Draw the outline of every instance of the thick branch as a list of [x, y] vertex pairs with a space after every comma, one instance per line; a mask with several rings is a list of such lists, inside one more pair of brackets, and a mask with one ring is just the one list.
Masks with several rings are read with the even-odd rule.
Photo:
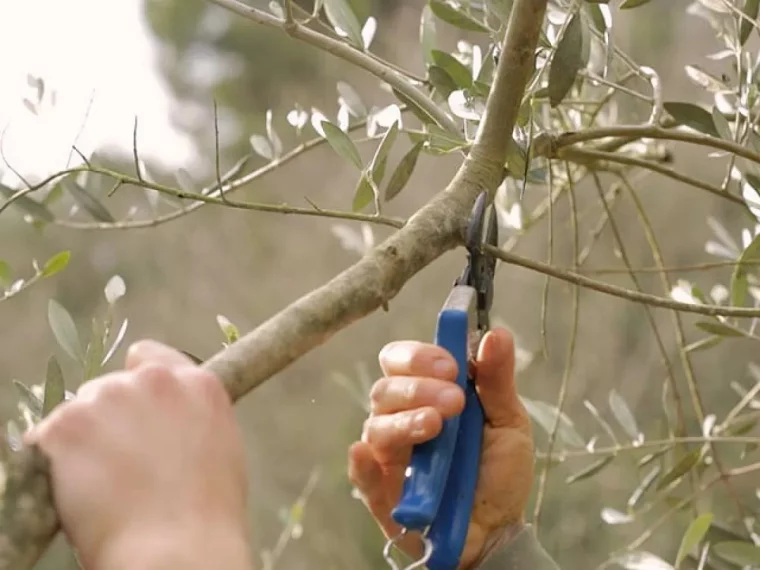
[[[485, 116], [473, 149], [447, 188], [414, 215], [405, 226], [351, 267], [320, 288], [300, 299], [228, 348], [210, 359], [205, 365], [217, 374], [236, 400], [351, 323], [389, 303], [409, 279], [444, 253], [461, 243], [463, 226], [475, 197], [484, 189], [493, 192], [502, 178], [508, 138], [511, 134], [525, 87], [533, 68], [533, 58], [526, 56], [535, 50], [542, 24], [547, 0], [517, 0], [514, 5], [502, 57], [498, 65]], [[0, 570], [26, 570], [39, 558], [58, 529], [58, 522], [52, 512], [50, 490], [43, 463], [34, 459], [38, 451], [31, 449], [11, 454], [6, 472], [10, 477], [6, 482], [0, 518]], [[38, 523], [29, 525], [24, 522], [35, 518]], [[32, 481], [43, 481], [39, 485], [29, 486]]]

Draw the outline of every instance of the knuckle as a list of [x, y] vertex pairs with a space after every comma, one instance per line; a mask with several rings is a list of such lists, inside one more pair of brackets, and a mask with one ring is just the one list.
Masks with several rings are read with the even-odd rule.
[[384, 377], [377, 380], [370, 389], [369, 397], [371, 406], [373, 410], [385, 400], [391, 380], [387, 377]]
[[188, 383], [205, 398], [218, 405], [229, 405], [231, 401], [227, 392], [223, 384], [216, 374], [204, 369], [198, 368], [189, 368], [182, 374], [187, 374]]
[[175, 375], [169, 367], [159, 363], [151, 362], [141, 363], [135, 370], [134, 375], [134, 383], [141, 388], [147, 390], [155, 396], [168, 395], [174, 395], [177, 390], [177, 379]]

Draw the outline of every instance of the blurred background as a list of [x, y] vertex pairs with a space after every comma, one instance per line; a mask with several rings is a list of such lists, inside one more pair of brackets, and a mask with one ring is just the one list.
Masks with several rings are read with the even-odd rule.
[[[250, 150], [250, 134], [264, 133], [266, 111], [271, 108], [280, 134], [288, 132], [285, 114], [297, 105], [317, 108], [333, 119], [337, 110], [336, 80], [349, 81], [369, 106], [394, 102], [373, 77], [273, 30], [255, 26], [201, 0], [113, 0], [109, 3], [0, 0], [0, 16], [11, 32], [0, 40], [4, 76], [0, 120], [9, 125], [3, 148], [7, 159], [29, 178], [38, 179], [64, 165], [75, 137], [80, 148], [97, 149], [102, 161], [130, 170], [133, 119], [139, 116], [139, 152], [156, 179], [171, 181], [180, 167], [198, 180], [214, 179], [214, 98], [218, 105], [222, 168], [228, 168]], [[70, 390], [78, 385], [77, 370], [57, 346], [47, 323], [47, 302], [52, 296], [70, 311], [83, 332], [106, 307], [102, 289], [113, 274], [122, 276], [128, 289], [117, 315], [130, 321], [125, 344], [149, 336], [206, 357], [220, 349], [223, 338], [215, 318], [221, 313], [245, 333], [352, 264], [358, 255], [342, 246], [335, 225], [362, 232], [358, 223], [209, 207], [156, 228], [128, 231], [79, 231], [52, 226], [39, 233], [10, 210], [0, 216], [0, 255], [22, 274], [32, 258], [43, 260], [65, 248], [73, 252], [69, 269], [0, 305], [3, 418], [16, 414], [12, 378], [31, 383], [43, 379], [48, 354], [59, 353]], [[292, 569], [382, 567], [382, 539], [345, 477], [347, 446], [360, 435], [367, 386], [379, 375], [376, 355], [384, 343], [401, 338], [432, 339], [437, 311], [465, 260], [462, 250], [449, 253], [409, 282], [387, 312], [377, 312], [340, 333], [240, 401], [236, 411], [245, 430], [252, 492], [250, 512], [256, 551], [274, 547], [283, 526], [283, 518], [316, 471], [318, 475], [298, 531], [285, 550], [277, 566]], [[586, 399], [605, 411], [611, 388], [623, 395], [648, 433], [658, 435], [663, 366], [642, 306], [584, 290], [566, 411], [586, 438], [599, 431], [582, 404]], [[566, 487], [564, 478], [589, 460], [576, 460], [551, 471], [540, 532], [542, 542], [566, 570], [587, 569], [646, 527], [647, 521], [608, 527], [599, 515], [604, 506], [625, 510], [625, 500], [640, 479], [633, 462], [622, 457], [597, 477]], [[520, 268], [501, 267], [497, 282], [494, 315], [515, 332], [521, 349], [536, 357], [518, 378], [523, 396], [554, 403], [562, 377], [571, 325], [572, 287], [557, 281], [551, 286], [548, 309], [549, 360], [540, 357], [543, 276]], [[619, 13], [614, 32], [617, 44], [641, 64], [653, 67], [663, 77], [666, 99], [702, 102], [683, 68], [722, 48], [703, 20], [685, 15], [686, 0], [673, 0]], [[739, 209], [666, 179], [650, 176], [639, 186], [668, 266], [705, 262], [704, 244], [711, 236], [706, 216], [721, 220], [737, 239], [746, 222]], [[356, 172], [324, 144], [239, 192], [240, 199], [308, 206], [306, 198], [325, 208], [350, 209]], [[373, 49], [384, 58], [424, 74], [418, 39], [421, 0], [354, 0], [361, 21], [371, 13], [379, 22]], [[728, 382], [746, 383], [750, 348], [741, 342], [692, 356], [699, 384], [716, 414], [735, 404]], [[387, 214], [407, 217], [448, 183], [461, 158], [423, 156], [408, 188], [387, 207]], [[649, 248], [629, 203], [615, 211], [633, 266], [652, 266]], [[723, 165], [706, 159], [706, 152], [673, 145], [675, 165], [692, 176], [720, 183]], [[27, 72], [41, 76], [57, 94], [56, 108], [35, 116], [23, 107]], [[555, 209], [555, 265], [571, 265], [568, 208], [564, 199]], [[651, 549], [671, 558], [689, 519], [676, 517], [651, 543]], [[547, 230], [542, 222], [521, 237], [515, 252], [546, 260]], [[604, 232], [586, 268], [621, 267], [611, 235]], [[599, 214], [595, 189], [578, 187], [579, 203], [590, 212], [582, 218], [581, 239], [585, 243]], [[76, 567], [60, 540], [39, 565], [41, 570]], [[689, 276], [705, 291], [729, 278], [730, 269]], [[660, 310], [656, 314], [673, 361], [675, 345], [671, 315]], [[643, 274], [643, 288], [662, 295], [657, 274]], [[440, 25], [439, 41], [451, 46], [459, 36], [456, 30]], [[139, 203], [145, 198], [128, 190], [112, 199], [119, 204]], [[632, 286], [624, 273], [602, 277], [624, 287]], [[390, 234], [388, 228], [373, 226], [375, 243]], [[687, 338], [694, 340], [693, 318], [686, 317]], [[396, 162], [406, 148], [398, 144], [390, 161]], [[545, 434], [536, 427], [538, 447], [545, 446]], [[720, 507], [722, 490], [708, 499]], [[621, 122], [634, 121], [622, 106]], [[528, 196], [525, 203], [534, 205], [542, 196]], [[123, 347], [110, 366], [121, 363]]]

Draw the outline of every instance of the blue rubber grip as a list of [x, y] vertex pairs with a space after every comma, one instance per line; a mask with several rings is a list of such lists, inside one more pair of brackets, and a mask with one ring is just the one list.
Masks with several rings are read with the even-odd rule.
[[[414, 447], [411, 460], [399, 503], [392, 512], [392, 519], [404, 528], [411, 530], [423, 531], [433, 523], [439, 509], [449, 474], [460, 424], [461, 414], [443, 421], [442, 431], [433, 439]], [[450, 352], [457, 362], [458, 369], [457, 384], [465, 391], [468, 377], [468, 314], [465, 310], [445, 309], [439, 313], [436, 330], [435, 343]]]
[[460, 416], [458, 435], [451, 466], [451, 472], [436, 516], [427, 534], [433, 545], [432, 555], [427, 564], [428, 570], [454, 570], [458, 568], [465, 542], [474, 502], [475, 492], [478, 480], [484, 425], [484, 412], [473, 382], [467, 382], [465, 408]]

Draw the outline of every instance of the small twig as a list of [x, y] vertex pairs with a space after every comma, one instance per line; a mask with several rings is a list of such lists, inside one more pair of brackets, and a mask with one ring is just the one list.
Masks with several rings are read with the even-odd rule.
[[133, 130], [133, 146], [132, 144], [134, 166], [137, 178], [141, 182], [143, 181], [143, 177], [140, 164], [138, 148], [138, 118], [136, 115], [134, 119]]
[[523, 257], [502, 249], [488, 245], [484, 245], [484, 250], [491, 255], [505, 262], [539, 272], [570, 283], [576, 284], [601, 293], [656, 307], [709, 316], [727, 316], [741, 318], [749, 318], [760, 317], [760, 309], [704, 304], [693, 304], [670, 300], [659, 296], [634, 291], [592, 279], [578, 273], [552, 266], [543, 262]]
[[655, 162], [617, 153], [607, 152], [575, 147], [561, 148], [557, 153], [557, 157], [588, 165], [589, 161], [598, 161], [622, 164], [646, 169], [680, 182], [708, 192], [714, 195], [740, 205], [746, 206], [745, 201], [740, 197], [728, 194], [719, 189], [696, 178], [690, 177], [675, 170], [661, 165]]
[[608, 138], [619, 138], [617, 137], [636, 139], [646, 138], [676, 141], [713, 148], [734, 154], [760, 165], [760, 154], [734, 142], [708, 135], [645, 125], [619, 125], [615, 126], [595, 128], [571, 133], [563, 133], [553, 139], [553, 145], [555, 149], [562, 148], [584, 142]]
[[647, 122], [651, 126], [655, 126], [659, 124], [664, 108], [662, 84], [659, 76], [655, 70], [647, 66], [641, 66], [639, 69], [640, 73], [648, 79], [651, 85], [653, 94], [652, 97], [652, 110], [649, 118]]
[[[675, 266], [664, 266], [660, 268], [656, 266], [651, 266], [631, 268], [634, 273], [658, 273], [663, 272], [667, 273], [688, 272], [701, 271], [736, 267], [740, 263], [736, 260], [712, 262], [691, 265]], [[584, 273], [592, 275], [598, 275], [626, 273], [630, 270], [619, 268], [592, 268], [584, 271]], [[754, 260], [741, 261], [741, 266], [755, 266], [760, 265], [760, 261]]]
[[[557, 411], [552, 430], [549, 437], [548, 454], [551, 454], [557, 439], [561, 420], [568, 393], [578, 333], [580, 310], [580, 287], [576, 286], [573, 291], [572, 314], [572, 323], [567, 348], [563, 375], [558, 394], [556, 407]], [[577, 217], [577, 209], [575, 201], [575, 190], [573, 176], [569, 164], [565, 161], [565, 170], [568, 183], [568, 190], [567, 194], [571, 213], [571, 221], [573, 240], [573, 266], [577, 269], [579, 250], [579, 235]], [[533, 525], [538, 529], [551, 463], [546, 461], [540, 474], [534, 509]]]
[[[214, 132], [215, 154], [215, 171], [217, 183], [217, 187], [220, 197], [223, 201], [227, 202], [226, 195], [223, 190], [223, 184], [221, 175], [220, 160], [220, 144], [219, 137], [218, 114], [217, 102], [215, 98], [213, 102], [214, 120]], [[289, 1], [287, 4], [290, 5]]]

